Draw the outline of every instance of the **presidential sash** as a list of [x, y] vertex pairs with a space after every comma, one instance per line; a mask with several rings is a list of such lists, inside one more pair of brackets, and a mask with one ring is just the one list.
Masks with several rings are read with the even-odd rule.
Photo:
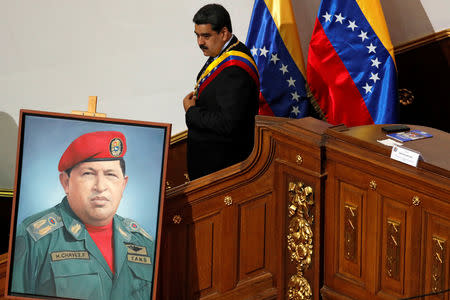
[[221, 71], [228, 67], [233, 66], [237, 66], [241, 68], [247, 72], [255, 82], [259, 90], [259, 76], [257, 68], [251, 57], [240, 51], [232, 50], [225, 52], [212, 62], [205, 70], [199, 78], [196, 85], [195, 89], [195, 93], [198, 98], [201, 93], [216, 76], [220, 74]]

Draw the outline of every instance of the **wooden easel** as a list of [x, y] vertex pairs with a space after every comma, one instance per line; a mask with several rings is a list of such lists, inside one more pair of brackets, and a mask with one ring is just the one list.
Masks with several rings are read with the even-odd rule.
[[71, 113], [73, 114], [85, 116], [102, 117], [106, 117], [106, 114], [102, 113], [98, 113], [96, 112], [97, 102], [97, 96], [89, 96], [88, 109], [88, 111], [72, 111]]

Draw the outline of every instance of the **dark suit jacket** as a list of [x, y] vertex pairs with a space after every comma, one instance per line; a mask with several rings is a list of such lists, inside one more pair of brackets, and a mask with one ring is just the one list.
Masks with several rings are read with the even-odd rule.
[[[229, 66], [221, 71], [204, 89], [196, 101], [196, 105], [189, 108], [186, 113], [186, 123], [188, 128], [187, 155], [188, 172], [191, 180], [195, 179], [231, 165], [243, 160], [249, 155], [253, 148], [254, 130], [254, 118], [258, 111], [258, 104], [259, 90], [257, 85], [250, 75], [243, 69], [237, 66]], [[235, 50], [243, 52], [252, 57], [251, 53], [242, 42], [228, 50]], [[238, 41], [234, 36], [228, 45], [232, 45]]]

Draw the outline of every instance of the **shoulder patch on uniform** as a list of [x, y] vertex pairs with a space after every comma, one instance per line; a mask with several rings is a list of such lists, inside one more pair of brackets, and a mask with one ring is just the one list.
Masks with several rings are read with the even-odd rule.
[[74, 238], [75, 236], [77, 239], [81, 232], [82, 226], [79, 222], [74, 219], [71, 224], [69, 228], [69, 231], [73, 234]]
[[52, 212], [45, 215], [39, 219], [29, 225], [26, 229], [32, 238], [37, 241], [44, 236], [50, 233], [63, 226], [62, 218], [57, 214]]
[[142, 235], [148, 239], [153, 242], [153, 237], [148, 233], [141, 227], [139, 231]]
[[117, 227], [116, 225], [116, 227], [119, 232], [124, 238], [125, 240], [129, 241], [131, 238], [130, 234], [126, 232], [125, 231], [119, 224]]
[[127, 229], [131, 232], [137, 232], [139, 233], [148, 239], [152, 241], [154, 241], [153, 240], [152, 236], [145, 231], [138, 223], [131, 219], [125, 218], [123, 221]]

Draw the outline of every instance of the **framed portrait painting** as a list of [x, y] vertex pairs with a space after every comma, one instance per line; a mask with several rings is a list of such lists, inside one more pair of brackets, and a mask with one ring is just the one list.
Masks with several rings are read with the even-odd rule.
[[7, 297], [13, 299], [93, 299], [97, 300], [128, 299], [156, 299], [156, 291], [167, 156], [171, 128], [170, 124], [119, 119], [90, 117], [29, 110], [21, 110], [20, 116], [14, 199], [12, 210], [7, 277]]

